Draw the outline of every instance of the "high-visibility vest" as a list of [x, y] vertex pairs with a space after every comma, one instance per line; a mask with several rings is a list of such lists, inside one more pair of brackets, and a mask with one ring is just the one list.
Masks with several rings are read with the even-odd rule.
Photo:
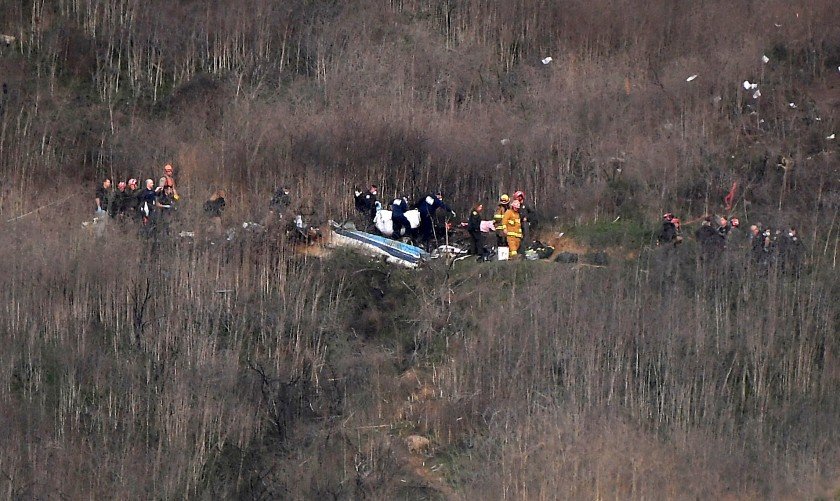
[[507, 210], [507, 205], [499, 205], [493, 217], [495, 231], [502, 231], [506, 228], [503, 222], [504, 215]]
[[520, 214], [512, 209], [508, 209], [504, 214], [503, 219], [503, 226], [509, 236], [520, 238], [523, 237]]

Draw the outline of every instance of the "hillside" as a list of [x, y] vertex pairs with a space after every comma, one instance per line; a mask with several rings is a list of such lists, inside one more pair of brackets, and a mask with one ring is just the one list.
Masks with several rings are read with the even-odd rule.
[[[0, 0], [0, 226], [0, 424], [0, 491], [8, 498], [478, 499], [635, 498], [832, 498], [839, 495], [840, 433], [840, 283], [837, 279], [840, 98], [840, 19], [832, 1], [649, 1], [268, 1]], [[149, 237], [132, 224], [114, 225], [101, 237], [81, 225], [92, 217], [94, 191], [103, 179], [157, 178], [166, 162], [176, 166], [181, 202], [175, 230], [201, 231], [207, 224], [202, 204], [216, 189], [227, 191], [226, 228], [265, 218], [271, 192], [289, 185], [296, 208], [318, 221], [351, 217], [353, 187], [377, 183], [383, 198], [442, 190], [460, 216], [479, 201], [491, 209], [500, 194], [522, 188], [541, 217], [540, 237], [579, 253], [607, 251], [610, 264], [434, 262], [419, 270], [403, 270], [344, 251], [304, 253], [279, 230], [227, 240]], [[796, 265], [757, 264], [742, 244], [705, 257], [686, 226], [686, 243], [676, 248], [655, 246], [654, 233], [667, 210], [689, 222], [704, 214], [735, 215], [745, 224], [798, 229], [806, 250]], [[734, 181], [739, 184], [730, 211], [722, 202]]]

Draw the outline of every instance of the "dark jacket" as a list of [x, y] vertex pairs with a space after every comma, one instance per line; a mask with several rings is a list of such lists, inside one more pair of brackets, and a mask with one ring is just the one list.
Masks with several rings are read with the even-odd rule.
[[203, 208], [206, 214], [210, 217], [221, 217], [226, 205], [225, 199], [222, 196], [214, 200], [207, 200], [204, 204]]
[[472, 210], [469, 217], [468, 221], [468, 225], [467, 227], [468, 231], [472, 233], [476, 232], [480, 232], [481, 216], [479, 212], [475, 210]]
[[373, 193], [369, 191], [358, 194], [355, 198], [355, 206], [358, 211], [368, 214], [374, 214], [376, 210], [376, 206], [377, 196]]
[[452, 212], [449, 206], [444, 203], [441, 199], [433, 195], [428, 195], [419, 200], [416, 205], [422, 217], [431, 217], [439, 207], [449, 212]]
[[676, 238], [678, 234], [676, 227], [672, 222], [668, 221], [664, 221], [661, 229], [657, 238], [658, 242], [664, 244], [673, 242]]
[[[144, 216], [149, 215], [153, 213], [155, 209], [154, 205], [156, 198], [156, 193], [152, 188], [152, 190], [144, 188], [140, 193], [138, 200], [138, 206], [140, 210]], [[144, 209], [149, 211], [147, 215], [144, 211]]]
[[291, 205], [291, 198], [289, 194], [285, 190], [281, 189], [275, 192], [270, 201], [269, 206], [270, 210], [277, 212], [281, 212], [287, 208]]
[[405, 198], [399, 198], [394, 200], [391, 206], [392, 214], [393, 217], [397, 217], [404, 216], [405, 212], [409, 210], [408, 203]]

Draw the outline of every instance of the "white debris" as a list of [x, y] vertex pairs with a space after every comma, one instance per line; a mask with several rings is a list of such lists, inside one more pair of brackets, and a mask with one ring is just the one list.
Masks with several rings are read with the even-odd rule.
[[756, 89], [752, 96], [755, 99], [759, 99], [757, 98], [761, 97], [761, 93], [759, 89]]
[[695, 74], [690, 76], [686, 79], [686, 82], [690, 82], [697, 78], [698, 76], [699, 75]]
[[815, 117], [815, 121], [820, 121], [822, 120], [821, 117]]
[[828, 140], [832, 140], [836, 138], [834, 137], [837, 136], [833, 133], [825, 138]]
[[774, 23], [774, 26], [778, 28], [782, 27], [782, 25], [778, 23]]
[[509, 145], [511, 141], [507, 138], [503, 138], [505, 139], [501, 139], [500, 143], [505, 146]]
[[541, 60], [542, 64], [546, 65], [552, 62], [553, 60], [553, 58], [549, 56], [550, 57], [546, 57]]
[[795, 103], [791, 102], [790, 101], [789, 106], [792, 109], [796, 109], [797, 107], [797, 105]]
[[16, 38], [16, 37], [9, 35], [2, 34], [4, 35], [0, 35], [0, 42], [8, 46], [15, 42]]
[[762, 62], [766, 64], [769, 63], [770, 59], [765, 55], [763, 55], [762, 58]]
[[743, 86], [745, 90], [754, 90], [758, 88], [758, 84], [756, 83], [751, 83], [747, 80], [743, 81]]

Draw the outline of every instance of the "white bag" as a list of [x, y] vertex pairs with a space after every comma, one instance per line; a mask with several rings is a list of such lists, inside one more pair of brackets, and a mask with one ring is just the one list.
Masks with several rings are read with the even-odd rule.
[[509, 259], [509, 249], [510, 248], [501, 246], [497, 248], [497, 260], [502, 261], [510, 260]]
[[[374, 219], [374, 224], [381, 234], [389, 237], [393, 235], [393, 228], [392, 211], [388, 210], [378, 210]], [[404, 215], [409, 222], [411, 229], [417, 229], [420, 225], [420, 215], [419, 210], [414, 209], [412, 210], [406, 211]]]

